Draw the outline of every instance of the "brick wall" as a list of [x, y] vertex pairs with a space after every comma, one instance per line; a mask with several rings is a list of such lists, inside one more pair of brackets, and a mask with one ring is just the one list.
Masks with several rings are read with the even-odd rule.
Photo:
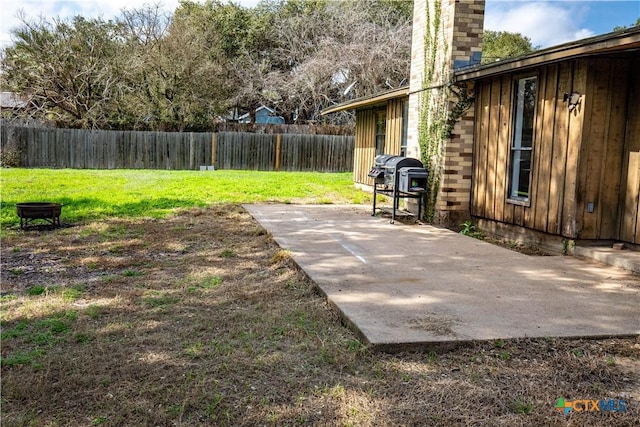
[[[472, 107], [456, 125], [450, 139], [443, 141], [444, 153], [444, 161], [439, 194], [436, 203], [436, 223], [448, 226], [454, 226], [469, 217], [471, 186], [473, 138], [474, 122]], [[451, 82], [455, 63], [465, 63], [470, 61], [476, 52], [481, 52], [481, 37], [483, 30], [485, 0], [441, 0], [441, 35], [438, 39], [438, 51], [436, 55], [436, 73], [431, 86], [445, 85]], [[420, 145], [418, 132], [421, 97], [424, 90], [443, 90], [423, 88], [423, 80], [425, 65], [425, 49], [424, 45], [427, 15], [426, 11], [428, 6], [432, 19], [434, 14], [434, 0], [414, 0], [414, 16], [412, 41], [408, 135], [407, 155], [420, 158]], [[455, 98], [451, 98], [449, 106], [453, 105]]]

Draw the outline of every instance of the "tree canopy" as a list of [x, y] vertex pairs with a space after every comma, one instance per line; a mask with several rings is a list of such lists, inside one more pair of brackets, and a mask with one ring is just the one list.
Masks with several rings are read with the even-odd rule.
[[391, 87], [396, 87], [408, 76], [410, 51], [412, 3], [400, 0], [360, 0], [345, 2], [322, 0], [264, 0], [254, 8], [245, 8], [232, 2], [183, 0], [171, 16], [165, 16], [157, 6], [125, 10], [114, 20], [75, 18], [32, 21], [23, 16], [20, 27], [13, 30], [14, 45], [5, 50], [2, 63], [3, 90], [17, 91], [28, 99], [32, 117], [54, 120], [61, 126], [93, 128], [205, 129], [232, 110], [250, 112], [262, 104], [272, 107], [290, 123], [315, 121], [321, 108], [342, 101], [345, 88], [355, 82], [351, 96], [367, 95]]
[[640, 26], [640, 18], [638, 18], [635, 23], [630, 25], [631, 26], [622, 25], [624, 26], [618, 26], [614, 27], [613, 31], [617, 31], [626, 29], [630, 27]]
[[[14, 44], [3, 52], [1, 77], [3, 89], [19, 93], [28, 100], [30, 117], [56, 121], [59, 126], [114, 129], [209, 130], [216, 121], [228, 119], [231, 111], [251, 112], [263, 104], [273, 109], [289, 123], [309, 123], [318, 120], [321, 109], [352, 98], [364, 96], [406, 84], [409, 78], [413, 2], [401, 0], [357, 0], [340, 2], [328, 0], [263, 0], [255, 8], [246, 8], [231, 2], [182, 0], [173, 14], [167, 17], [157, 5], [125, 10], [115, 20], [89, 19], [78, 16], [72, 19], [30, 20], [22, 15], [20, 26], [13, 30]], [[486, 31], [484, 61], [528, 52], [533, 49], [529, 39], [518, 34]], [[327, 118], [337, 124], [353, 118], [346, 113]]]
[[498, 60], [522, 55], [534, 51], [535, 49], [531, 42], [530, 38], [518, 33], [513, 33], [502, 31], [494, 31], [486, 30], [483, 34], [483, 46], [482, 63], [489, 63]]
[[30, 107], [48, 119], [61, 120], [78, 127], [85, 127], [95, 122], [102, 114], [107, 105], [114, 103], [121, 86], [116, 70], [120, 61], [122, 46], [117, 39], [120, 29], [119, 24], [98, 19], [89, 20], [78, 16], [69, 21], [54, 20], [50, 23], [43, 20], [32, 22], [24, 21], [24, 25], [14, 32], [17, 41], [14, 47], [7, 49], [3, 63], [3, 77], [7, 82], [9, 88], [28, 97]]

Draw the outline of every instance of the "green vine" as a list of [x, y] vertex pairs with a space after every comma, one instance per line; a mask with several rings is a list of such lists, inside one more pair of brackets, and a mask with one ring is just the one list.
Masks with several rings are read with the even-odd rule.
[[434, 0], [433, 5], [433, 16], [431, 16], [431, 9], [427, 0], [426, 5], [426, 21], [424, 37], [424, 70], [420, 102], [419, 125], [419, 142], [423, 164], [428, 171], [428, 190], [424, 210], [425, 220], [433, 221], [435, 214], [435, 207], [440, 184], [443, 161], [443, 154], [442, 145], [446, 121], [447, 111], [446, 98], [442, 89], [435, 86], [436, 68], [436, 58], [438, 51], [438, 42], [441, 37], [442, 10], [441, 0]]
[[472, 92], [468, 90], [466, 86], [455, 86], [451, 85], [447, 88], [457, 99], [456, 103], [452, 107], [448, 113], [448, 115], [445, 133], [446, 138], [450, 138], [454, 129], [455, 125], [467, 111], [472, 107], [474, 100]]
[[[440, 187], [444, 162], [444, 142], [449, 139], [456, 123], [470, 107], [473, 103], [473, 99], [469, 91], [464, 87], [458, 87], [448, 84], [447, 62], [442, 60], [438, 71], [436, 60], [439, 44], [443, 50], [442, 56], [446, 58], [449, 47], [444, 41], [442, 30], [442, 0], [433, 0], [433, 17], [427, 0], [426, 5], [426, 21], [424, 39], [424, 70], [419, 111], [419, 123], [418, 134], [422, 162], [429, 173], [428, 184], [428, 190], [424, 208], [424, 219], [430, 222], [434, 220], [438, 195]], [[458, 99], [449, 109], [450, 101], [454, 97]]]

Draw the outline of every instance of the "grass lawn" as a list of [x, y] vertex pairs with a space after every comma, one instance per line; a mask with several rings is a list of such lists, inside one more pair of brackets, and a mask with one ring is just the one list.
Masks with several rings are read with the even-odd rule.
[[[4, 170], [2, 174], [3, 211], [32, 193], [40, 200], [64, 201], [71, 209], [62, 213], [66, 228], [20, 231], [7, 213], [7, 230], [2, 237], [1, 304], [1, 405], [3, 426], [254, 426], [258, 425], [387, 426], [448, 426], [471, 425], [494, 426], [635, 426], [640, 418], [640, 342], [639, 338], [592, 340], [543, 339], [484, 342], [421, 353], [374, 354], [343, 323], [289, 257], [242, 207], [229, 201], [340, 201], [349, 202], [363, 196], [351, 192], [349, 175], [229, 173], [224, 190], [220, 180], [228, 173], [49, 171]], [[626, 400], [627, 411], [562, 414], [553, 407], [558, 399]], [[257, 186], [273, 177], [283, 180], [260, 195], [247, 196], [255, 175]], [[134, 202], [143, 195], [150, 200], [163, 199], [177, 203], [153, 204], [153, 215]], [[33, 175], [38, 192], [23, 192], [15, 181], [26, 181]], [[105, 210], [95, 214], [89, 206], [103, 206]], [[225, 194], [230, 199], [216, 199], [212, 194]], [[74, 202], [87, 209], [75, 212]], [[293, 191], [303, 184], [304, 193]], [[113, 190], [104, 182], [112, 179]], [[148, 176], [153, 185], [142, 182]], [[217, 191], [200, 187], [215, 186]]]
[[19, 224], [15, 209], [15, 203], [34, 201], [46, 201], [64, 204], [61, 220], [67, 223], [113, 217], [163, 217], [174, 209], [223, 203], [268, 202], [291, 203], [369, 203], [370, 195], [354, 188], [351, 173], [264, 172], [258, 171], [174, 171], [140, 170], [1, 169], [0, 176], [2, 195], [0, 221], [2, 227]]

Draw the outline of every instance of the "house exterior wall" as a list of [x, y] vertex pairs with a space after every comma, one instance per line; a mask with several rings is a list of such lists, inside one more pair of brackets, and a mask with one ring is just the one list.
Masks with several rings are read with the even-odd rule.
[[373, 181], [368, 174], [374, 162], [376, 154], [375, 141], [376, 143], [376, 127], [377, 115], [379, 110], [386, 110], [385, 139], [385, 145], [384, 150], [385, 154], [399, 155], [400, 151], [402, 135], [403, 111], [403, 104], [408, 99], [404, 97], [388, 100], [385, 104], [372, 108], [356, 110], [355, 148], [354, 155], [354, 183], [367, 186], [373, 186]]
[[284, 124], [285, 122], [284, 117], [272, 115], [274, 113], [266, 108], [256, 110], [256, 115], [255, 122], [259, 124]]
[[632, 62], [629, 73], [631, 77], [629, 81], [627, 123], [625, 137], [625, 144], [623, 152], [623, 162], [621, 184], [622, 190], [620, 196], [620, 240], [636, 244], [640, 244], [640, 216], [639, 212], [640, 192], [640, 101], [640, 80], [636, 76], [640, 75], [640, 58], [635, 58]]
[[[410, 81], [409, 118], [407, 156], [421, 159], [420, 125], [422, 120], [431, 121], [433, 117], [421, 118], [425, 91], [442, 90], [451, 81], [455, 62], [468, 62], [476, 52], [481, 52], [481, 37], [483, 30], [485, 0], [415, 0], [413, 25]], [[439, 171], [431, 171], [440, 174], [440, 185], [435, 208], [434, 222], [448, 226], [455, 225], [469, 216], [472, 169], [472, 154], [474, 127], [474, 111], [470, 110], [456, 124], [450, 139], [441, 142], [443, 158]], [[425, 56], [425, 36], [428, 28], [434, 28], [433, 22], [428, 26], [427, 15], [433, 20], [436, 15], [435, 5], [440, 4], [441, 10], [440, 33], [436, 37], [438, 46], [435, 58], [435, 74], [428, 84], [425, 79], [425, 70], [429, 65]], [[458, 99], [449, 96], [448, 108], [452, 107]]]
[[367, 174], [375, 158], [375, 145], [376, 115], [376, 110], [372, 109], [356, 110], [356, 122], [355, 137], [353, 179], [356, 184], [373, 185], [373, 181]]
[[[500, 222], [570, 239], [595, 239], [616, 240], [620, 238], [620, 226], [626, 216], [634, 216], [633, 224], [637, 222], [637, 204], [630, 203], [628, 213], [623, 213], [623, 200], [626, 196], [628, 170], [635, 168], [632, 152], [640, 151], [638, 108], [632, 97], [640, 88], [632, 77], [639, 68], [638, 59], [622, 58], [587, 58], [566, 61], [541, 67], [526, 73], [510, 73], [476, 82], [476, 126], [475, 130], [473, 183], [471, 203], [471, 212], [474, 217]], [[537, 75], [537, 89], [529, 200], [525, 203], [514, 202], [508, 199], [510, 150], [513, 128], [514, 82], [520, 77]], [[576, 92], [582, 95], [580, 104], [571, 112], [563, 94]], [[640, 187], [633, 175], [629, 187]]]
[[399, 155], [401, 148], [402, 129], [403, 119], [403, 103], [407, 98], [398, 98], [390, 100], [387, 104], [386, 122], [385, 154]]
[[[638, 92], [637, 73], [640, 68], [640, 61], [636, 54], [631, 53], [624, 57], [620, 54], [610, 58], [595, 58], [588, 61], [586, 94], [591, 96], [591, 102], [585, 103], [585, 116], [582, 148], [579, 167], [577, 205], [579, 221], [577, 227], [578, 237], [585, 239], [622, 239], [633, 243], [637, 242], [637, 231], [631, 233], [622, 226], [629, 220], [638, 215], [637, 205], [624, 207], [624, 199], [628, 194], [637, 195], [638, 177], [627, 180], [630, 169], [637, 168], [632, 153], [640, 151], [638, 131], [640, 118], [637, 96]], [[592, 213], [588, 212], [588, 203], [593, 203], [594, 208]]]

